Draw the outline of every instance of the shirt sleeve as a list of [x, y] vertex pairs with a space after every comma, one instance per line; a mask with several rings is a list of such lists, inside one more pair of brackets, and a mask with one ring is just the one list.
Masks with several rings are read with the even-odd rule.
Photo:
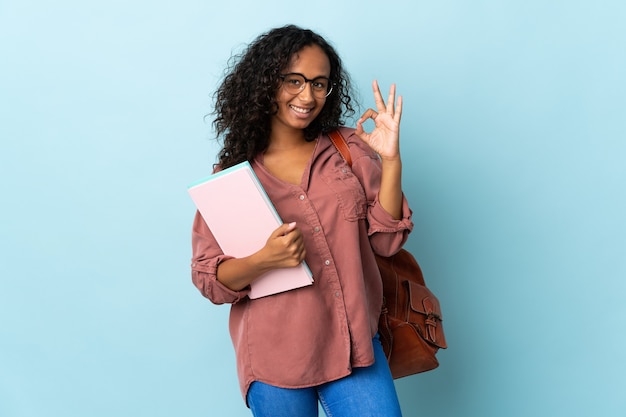
[[352, 170], [359, 179], [365, 191], [368, 204], [367, 214], [369, 239], [375, 253], [382, 256], [391, 256], [401, 249], [413, 228], [412, 213], [405, 195], [402, 195], [402, 214], [400, 219], [396, 219], [382, 207], [378, 199], [382, 170], [382, 165], [378, 156], [364, 143], [356, 135], [351, 135], [349, 141], [350, 149], [353, 161]]
[[224, 254], [218, 244], [199, 212], [196, 212], [193, 224], [192, 233], [192, 260], [191, 264], [192, 282], [205, 297], [215, 304], [236, 303], [249, 294], [249, 286], [240, 291], [232, 290], [225, 286], [217, 280], [217, 268], [220, 263], [233, 257]]

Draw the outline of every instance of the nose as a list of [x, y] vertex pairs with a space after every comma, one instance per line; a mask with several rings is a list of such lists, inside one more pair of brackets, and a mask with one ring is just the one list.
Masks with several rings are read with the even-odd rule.
[[312, 84], [310, 81], [306, 81], [304, 84], [302, 89], [298, 95], [302, 100], [309, 101], [313, 100], [313, 97]]

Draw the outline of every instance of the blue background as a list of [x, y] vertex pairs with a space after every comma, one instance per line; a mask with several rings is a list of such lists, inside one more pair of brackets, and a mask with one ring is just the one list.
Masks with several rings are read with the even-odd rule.
[[401, 1], [375, 2], [199, 1], [69, 1], [0, 0], [0, 237], [0, 416], [248, 416], [240, 397], [227, 330], [228, 306], [213, 306], [192, 286], [189, 270], [191, 222], [194, 210], [185, 185], [209, 173], [217, 149], [210, 126], [211, 95], [231, 54], [268, 28], [291, 22], [317, 30], [335, 44], [359, 89], [363, 110], [371, 105], [370, 80], [377, 78], [385, 90], [394, 81], [405, 100], [401, 137], [404, 163], [404, 188], [414, 211], [415, 229], [407, 245], [423, 266], [427, 281], [442, 303], [449, 349], [441, 352], [438, 370], [396, 381], [405, 416], [626, 416], [625, 302], [626, 252], [626, 100], [626, 7], [622, 1]]

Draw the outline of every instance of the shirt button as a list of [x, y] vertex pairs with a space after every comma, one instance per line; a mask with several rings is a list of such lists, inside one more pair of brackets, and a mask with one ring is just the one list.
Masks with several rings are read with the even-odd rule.
[[300, 195], [299, 198], [300, 200], [304, 200], [305, 198], [305, 196], [304, 195]]
[[347, 169], [346, 168], [342, 168], [342, 172], [345, 173], [347, 172]]
[[315, 228], [314, 226], [314, 231], [317, 232], [321, 231], [320, 230], [320, 229], [317, 225]]
[[335, 297], [339, 297], [340, 295], [340, 293], [339, 292], [335, 292]]
[[330, 265], [330, 260], [325, 260], [324, 264], [325, 262], [325, 265], [328, 265], [326, 266]]

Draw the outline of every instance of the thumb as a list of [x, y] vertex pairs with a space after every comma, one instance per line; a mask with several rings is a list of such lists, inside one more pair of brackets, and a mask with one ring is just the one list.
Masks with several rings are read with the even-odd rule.
[[280, 226], [280, 227], [276, 229], [275, 234], [277, 236], [283, 236], [289, 233], [295, 229], [296, 227], [296, 222], [291, 222], [293, 223], [286, 223]]
[[287, 223], [287, 228], [284, 232], [285, 235], [289, 233], [295, 229], [296, 227], [296, 222], [292, 222], [288, 224]]

